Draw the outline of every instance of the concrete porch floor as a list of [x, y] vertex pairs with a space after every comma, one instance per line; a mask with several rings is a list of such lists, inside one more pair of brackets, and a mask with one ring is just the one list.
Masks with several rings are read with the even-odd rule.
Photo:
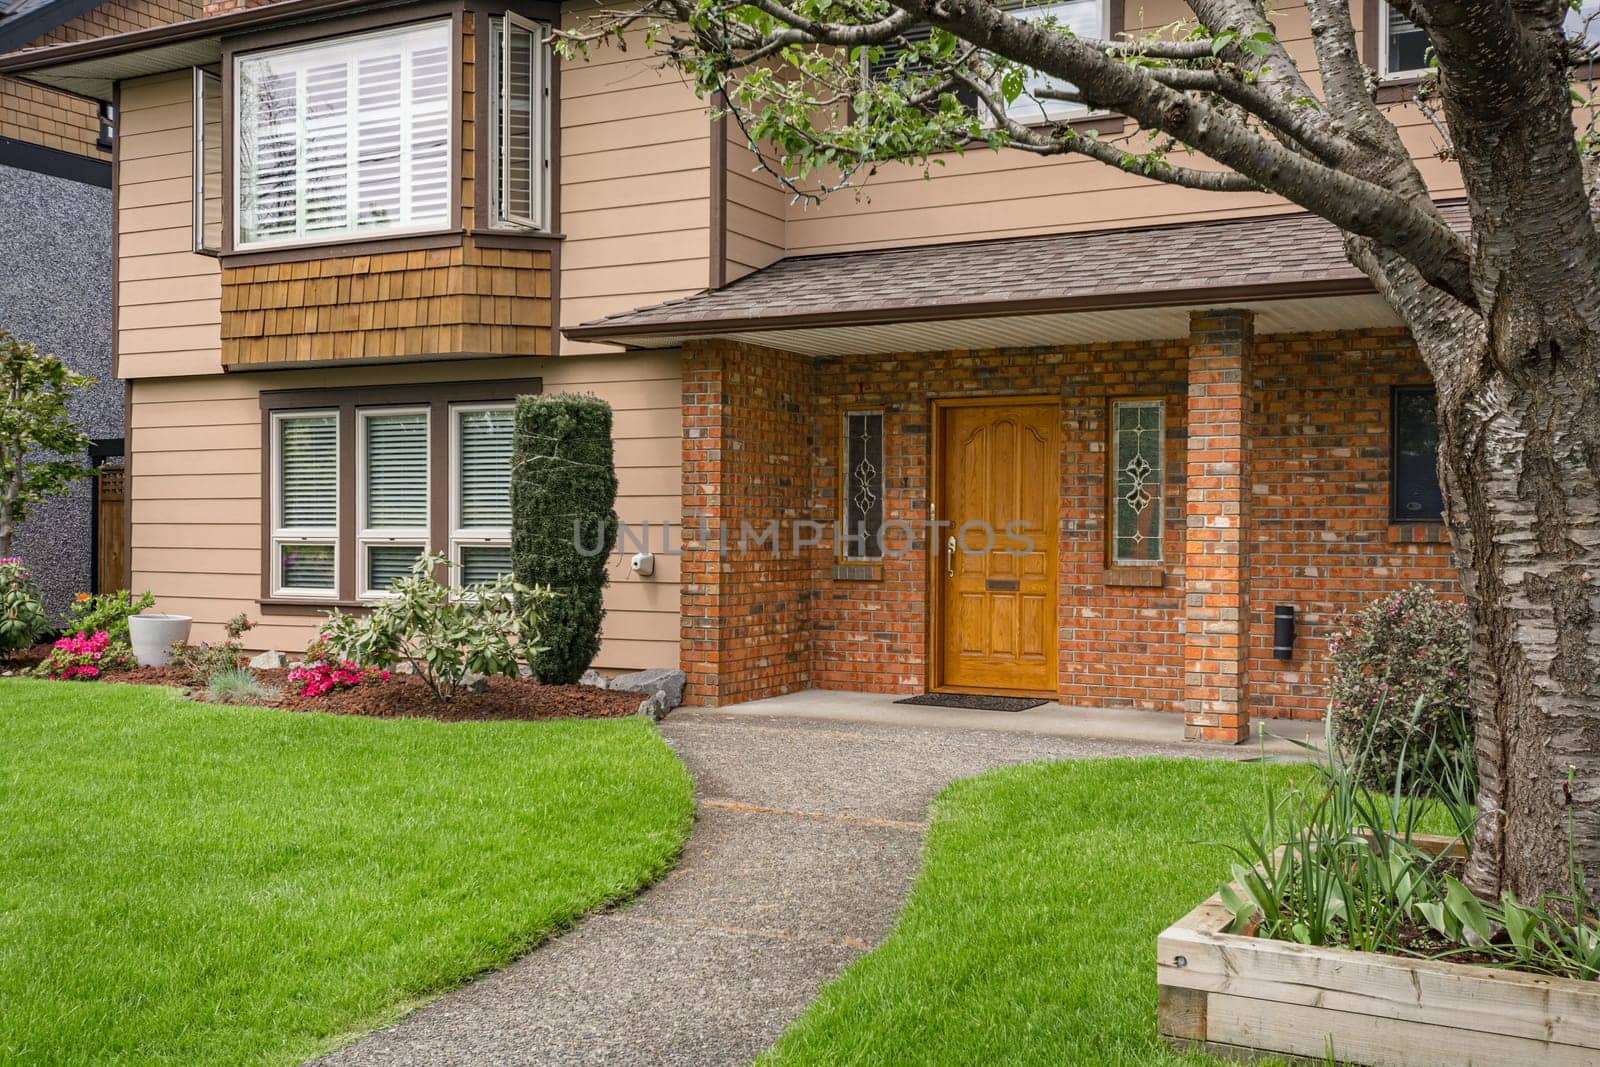
[[1209, 756], [1247, 758], [1261, 754], [1306, 759], [1306, 752], [1290, 739], [1322, 745], [1324, 736], [1322, 720], [1253, 719], [1250, 740], [1237, 746], [1185, 741], [1182, 714], [1130, 709], [1075, 707], [1052, 702], [1021, 712], [981, 711], [895, 703], [901, 696], [815, 689], [715, 708], [681, 708], [671, 713], [672, 719], [788, 719], [876, 726], [910, 727], [1016, 733], [1151, 746], [1190, 745]]

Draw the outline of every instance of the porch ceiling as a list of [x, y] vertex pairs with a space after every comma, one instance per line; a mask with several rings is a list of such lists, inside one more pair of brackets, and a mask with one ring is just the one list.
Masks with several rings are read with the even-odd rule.
[[[643, 348], [672, 347], [694, 339], [723, 338], [819, 356], [967, 348], [1018, 347], [1180, 337], [1187, 333], [1190, 309], [1224, 306], [1253, 309], [1260, 333], [1398, 326], [1399, 320], [1344, 255], [1342, 236], [1333, 226], [1307, 213], [1276, 215], [785, 258], [718, 289], [610, 316], [563, 331], [568, 338]], [[1464, 230], [1468, 224], [1464, 201], [1440, 203], [1446, 221]]]

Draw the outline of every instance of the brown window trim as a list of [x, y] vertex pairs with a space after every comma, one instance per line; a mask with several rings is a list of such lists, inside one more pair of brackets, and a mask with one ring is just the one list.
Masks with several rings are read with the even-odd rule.
[[[1106, 458], [1103, 475], [1105, 511], [1104, 564], [1102, 583], [1107, 586], [1146, 587], [1161, 588], [1164, 584], [1170, 546], [1168, 489], [1170, 485], [1167, 446], [1171, 439], [1165, 422], [1171, 413], [1169, 397], [1163, 394], [1109, 395], [1104, 405]], [[1120, 563], [1116, 561], [1115, 550], [1116, 518], [1115, 431], [1114, 410], [1118, 403], [1158, 402], [1162, 403], [1162, 472], [1160, 501], [1162, 505], [1161, 544], [1161, 558], [1144, 563]]]
[[[333, 608], [356, 608], [365, 603], [358, 598], [356, 532], [357, 411], [361, 408], [426, 405], [429, 409], [429, 551], [449, 549], [450, 436], [449, 412], [452, 405], [515, 400], [518, 396], [542, 394], [542, 378], [525, 378], [430, 384], [263, 391], [259, 397], [262, 429], [261, 496], [261, 592], [258, 604], [264, 614], [313, 614]], [[336, 564], [338, 587], [335, 597], [310, 599], [276, 596], [273, 589], [272, 514], [272, 414], [317, 409], [337, 410], [339, 434], [339, 507]]]
[[217, 256], [223, 268], [293, 263], [347, 257], [459, 247], [463, 244], [464, 230], [450, 230], [395, 235], [388, 237], [345, 239], [255, 250], [224, 252]]
[[[331, 244], [297, 244], [292, 248], [236, 249], [234, 239], [238, 210], [234, 169], [236, 126], [233, 106], [235, 57], [264, 49], [328, 39], [449, 17], [451, 24], [451, 64], [455, 90], [452, 94], [450, 123], [454, 140], [451, 164], [449, 218], [458, 232], [463, 228], [462, 180], [463, 128], [462, 95], [464, 8], [452, 0], [425, 0], [421, 3], [398, 6], [282, 27], [268, 28], [222, 38], [221, 65], [223, 104], [223, 228], [220, 258], [226, 267], [234, 254], [273, 256], [300, 251], [311, 253], [302, 259], [326, 258]], [[429, 235], [409, 234], [396, 237], [415, 239]], [[294, 262], [290, 259], [268, 259], [259, 262]]]

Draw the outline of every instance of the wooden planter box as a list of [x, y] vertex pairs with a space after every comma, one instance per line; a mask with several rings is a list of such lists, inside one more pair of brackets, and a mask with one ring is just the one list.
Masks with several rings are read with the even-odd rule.
[[[1232, 915], [1215, 896], [1165, 931], [1158, 939], [1159, 1029], [1164, 1038], [1181, 1047], [1197, 1045], [1232, 1059], [1269, 1055], [1389, 1067], [1456, 1067], [1497, 1064], [1600, 1067], [1600, 984], [1459, 964], [1319, 947], [1224, 933]], [[1443, 847], [1443, 838], [1427, 842]]]

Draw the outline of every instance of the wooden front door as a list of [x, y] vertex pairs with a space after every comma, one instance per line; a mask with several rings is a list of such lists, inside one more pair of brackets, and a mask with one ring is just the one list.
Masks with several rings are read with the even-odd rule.
[[1059, 493], [1059, 406], [1053, 399], [997, 398], [978, 401], [935, 402], [935, 507], [937, 519], [952, 524], [941, 529], [933, 557], [934, 616], [932, 688], [952, 691], [1013, 692], [1054, 695], [1057, 689], [1057, 616]]

